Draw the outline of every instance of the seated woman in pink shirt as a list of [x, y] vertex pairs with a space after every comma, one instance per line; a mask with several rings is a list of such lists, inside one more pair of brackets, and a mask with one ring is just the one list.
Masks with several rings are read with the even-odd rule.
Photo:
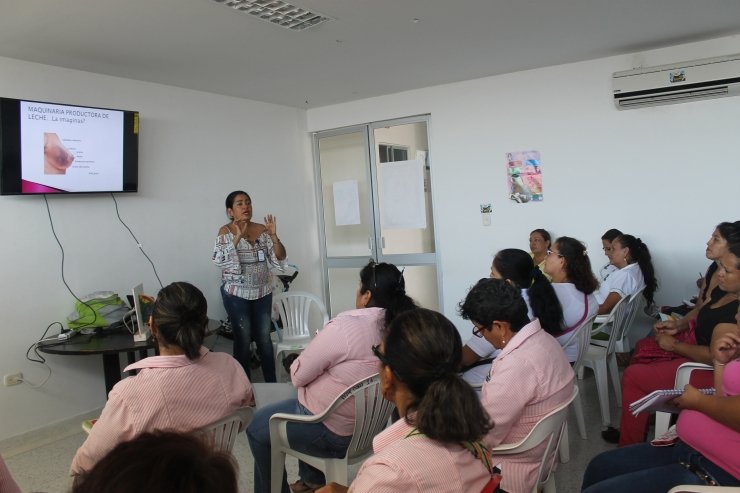
[[[360, 271], [360, 284], [356, 297], [356, 309], [340, 313], [327, 324], [293, 363], [290, 370], [293, 385], [298, 389], [298, 398], [266, 406], [257, 411], [247, 429], [247, 435], [254, 459], [254, 493], [269, 493], [271, 485], [269, 419], [273, 414], [282, 412], [296, 414], [313, 415], [324, 411], [335, 398], [355, 382], [378, 372], [377, 361], [371, 348], [381, 342], [383, 331], [400, 312], [415, 308], [415, 302], [406, 294], [403, 274], [395, 265], [371, 262]], [[328, 457], [343, 457], [349, 445], [354, 425], [354, 403], [349, 401], [337, 409], [323, 424], [288, 424], [287, 431], [292, 448], [315, 456]], [[324, 485], [325, 479], [322, 472], [304, 463], [299, 463], [300, 480], [289, 487], [294, 492], [307, 492]], [[290, 490], [284, 473], [282, 491], [286, 493]]]
[[[666, 491], [675, 486], [684, 484], [720, 486], [740, 486], [740, 358], [740, 326], [727, 331], [715, 330], [711, 346], [714, 368], [715, 394], [711, 396], [703, 394], [691, 385], [686, 386], [683, 395], [675, 399], [675, 403], [684, 410], [680, 413], [677, 425], [678, 441], [670, 447], [656, 447], [649, 443], [636, 444], [605, 452], [595, 457], [585, 471], [582, 489], [583, 493], [603, 493], [620, 492], [651, 493], [657, 491]], [[727, 268], [726, 276], [735, 278], [740, 284], [740, 263]], [[740, 324], [740, 310], [736, 318]]]
[[[395, 404], [402, 418], [374, 438], [373, 445], [375, 454], [365, 462], [348, 489], [355, 493], [438, 493], [453, 492], [480, 493], [488, 483], [500, 479], [494, 474], [490, 453], [481, 440], [492, 426], [488, 416], [471, 387], [458, 376], [458, 369], [461, 359], [461, 338], [455, 326], [441, 314], [427, 309], [418, 309], [401, 314], [390, 324], [384, 343], [373, 348], [380, 363], [381, 386], [384, 397]], [[317, 493], [348, 492], [347, 487], [333, 483]]]
[[207, 302], [201, 291], [187, 282], [175, 282], [160, 290], [154, 305], [150, 323], [153, 337], [157, 343], [160, 355], [146, 358], [126, 367], [124, 371], [139, 370], [137, 375], [122, 380], [110, 391], [106, 405], [86, 440], [76, 453], [71, 466], [71, 474], [78, 475], [85, 473], [118, 444], [131, 439], [146, 431], [165, 430], [186, 432], [203, 427], [228, 415], [235, 410], [252, 402], [252, 387], [241, 366], [230, 354], [213, 352], [202, 346], [207, 326]]

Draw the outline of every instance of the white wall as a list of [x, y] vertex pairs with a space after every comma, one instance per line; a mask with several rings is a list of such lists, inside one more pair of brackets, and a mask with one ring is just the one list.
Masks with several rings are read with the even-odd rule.
[[[117, 195], [121, 214], [155, 264], [164, 284], [181, 279], [193, 282], [206, 293], [210, 317], [225, 317], [218, 290], [219, 272], [210, 260], [216, 232], [226, 220], [223, 202], [227, 192], [241, 188], [251, 193], [257, 219], [269, 212], [277, 216], [279, 234], [288, 249], [290, 262], [297, 264], [301, 271], [292, 288], [321, 292], [318, 265], [318, 239], [312, 166], [303, 110], [0, 58], [0, 96], [135, 110], [141, 113], [138, 194]], [[51, 322], [63, 321], [75, 302], [62, 283], [60, 272], [61, 253], [53, 238], [42, 197], [16, 197], [0, 196], [0, 225], [3, 240], [0, 244], [0, 307], [3, 341], [0, 347], [0, 376], [17, 370], [38, 383], [47, 374], [41, 366], [25, 361], [25, 352]], [[142, 280], [148, 293], [155, 293], [159, 288], [152, 269], [118, 219], [110, 195], [69, 197], [49, 196], [54, 224], [66, 254], [65, 279], [78, 296], [97, 290], [112, 290], [124, 294]], [[36, 390], [25, 385], [0, 388], [0, 440], [103, 406], [105, 397], [100, 356], [46, 356], [53, 372], [47, 384]]]
[[[647, 66], [740, 52], [740, 37], [735, 36], [630, 55], [620, 56], [450, 84], [308, 110], [308, 129], [315, 131], [430, 112], [430, 149], [435, 222], [443, 283], [444, 311], [466, 335], [470, 326], [456, 316], [456, 305], [477, 279], [488, 275], [492, 254], [505, 247], [528, 248], [528, 232], [543, 226], [555, 236], [566, 235], [585, 240], [596, 268], [606, 261], [601, 250], [600, 235], [612, 226], [642, 238], [651, 249], [661, 285], [657, 298], [659, 303], [677, 303], [695, 292], [694, 280], [705, 270], [704, 244], [718, 221], [740, 219], [740, 200], [737, 187], [740, 182], [740, 97], [618, 112], [611, 99], [611, 72], [633, 68], [632, 61], [642, 58]], [[540, 150], [543, 164], [544, 203], [519, 205], [507, 200], [505, 158], [507, 151]], [[493, 226], [482, 227], [478, 205], [493, 202]]]

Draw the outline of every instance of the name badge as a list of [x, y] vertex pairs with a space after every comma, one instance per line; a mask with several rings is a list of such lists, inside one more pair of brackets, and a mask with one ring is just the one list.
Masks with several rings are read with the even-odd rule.
[[266, 261], [266, 256], [264, 250], [261, 250], [261, 249], [257, 251], [257, 257], [259, 262], [263, 262]]

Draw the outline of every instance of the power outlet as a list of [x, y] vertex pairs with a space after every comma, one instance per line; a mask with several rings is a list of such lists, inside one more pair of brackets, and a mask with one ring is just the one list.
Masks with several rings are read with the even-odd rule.
[[23, 375], [20, 371], [19, 373], [8, 374], [4, 376], [3, 382], [5, 386], [12, 386], [20, 384], [23, 382]]

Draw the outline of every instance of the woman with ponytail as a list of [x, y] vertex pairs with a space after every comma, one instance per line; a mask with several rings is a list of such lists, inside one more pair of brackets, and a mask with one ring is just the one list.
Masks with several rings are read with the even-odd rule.
[[92, 428], [89, 435], [74, 457], [71, 469], [72, 475], [78, 475], [90, 470], [95, 464], [119, 443], [130, 440], [144, 432], [163, 430], [186, 432], [201, 428], [230, 414], [239, 407], [250, 405], [253, 400], [251, 384], [240, 364], [229, 354], [210, 351], [202, 346], [208, 320], [206, 299], [198, 288], [186, 282], [176, 282], [165, 287], [158, 293], [150, 320], [152, 335], [158, 347], [159, 355], [143, 359], [125, 368], [124, 372], [138, 370], [137, 374], [121, 381], [113, 387], [100, 417]]
[[[522, 250], [516, 249], [505, 249], [498, 252], [494, 258], [491, 267], [490, 277], [496, 279], [502, 279], [520, 290], [522, 296], [527, 306], [527, 312], [529, 319], [538, 318], [543, 329], [554, 336], [562, 332], [563, 322], [563, 310], [554, 290], [547, 278], [535, 265], [530, 254]], [[470, 337], [463, 348], [463, 356], [462, 360], [465, 380], [471, 383], [481, 383], [488, 373], [491, 361], [497, 354], [497, 350], [483, 338]]]
[[[367, 493], [397, 491], [407, 493], [421, 493], [447, 491], [478, 493], [499, 479], [493, 473], [493, 464], [488, 449], [481, 441], [493, 425], [472, 389], [457, 374], [461, 356], [461, 339], [455, 326], [441, 314], [427, 309], [416, 309], [399, 315], [389, 326], [383, 343], [372, 348], [380, 363], [381, 388], [385, 398], [395, 404], [402, 418], [374, 438], [373, 447], [375, 454], [365, 462], [348, 490], [355, 493]], [[347, 487], [333, 483], [317, 493], [347, 492]]]
[[[394, 264], [369, 262], [360, 272], [360, 284], [356, 297], [356, 309], [340, 313], [326, 325], [293, 362], [290, 368], [292, 383], [298, 390], [298, 397], [261, 408], [256, 412], [247, 430], [247, 435], [254, 459], [255, 493], [269, 493], [271, 485], [269, 419], [275, 413], [314, 415], [322, 412], [350, 385], [377, 372], [377, 361], [371, 348], [381, 342], [383, 330], [402, 312], [415, 308], [415, 302], [406, 294], [403, 273]], [[342, 405], [323, 424], [307, 425], [296, 424], [288, 427], [289, 440], [294, 449], [316, 456], [327, 457], [343, 457], [351, 440], [355, 417], [353, 404]], [[312, 491], [325, 483], [324, 473], [300, 461], [299, 466], [300, 480], [290, 486], [290, 490], [300, 493]], [[283, 492], [288, 491], [287, 479], [283, 475]]]
[[649, 249], [640, 239], [628, 234], [622, 234], [613, 240], [609, 257], [610, 261], [618, 270], [614, 272], [604, 281], [596, 295], [596, 299], [600, 304], [598, 314], [609, 314], [621, 298], [632, 295], [645, 286], [643, 295], [648, 304], [652, 304], [654, 295], [658, 285]]

